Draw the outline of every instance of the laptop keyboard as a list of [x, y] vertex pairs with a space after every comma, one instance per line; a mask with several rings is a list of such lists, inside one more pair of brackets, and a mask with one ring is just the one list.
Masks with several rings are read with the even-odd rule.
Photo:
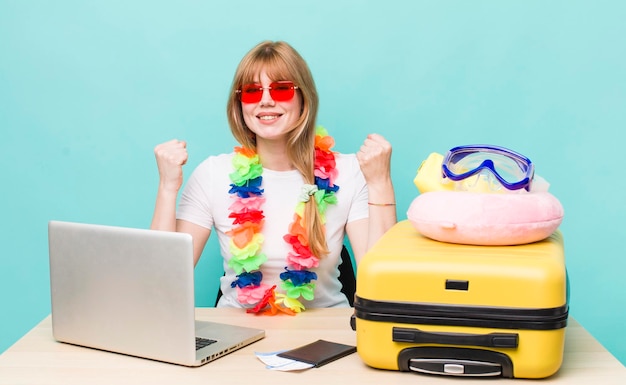
[[197, 337], [196, 338], [196, 350], [198, 350], [214, 343], [217, 342], [216, 340]]

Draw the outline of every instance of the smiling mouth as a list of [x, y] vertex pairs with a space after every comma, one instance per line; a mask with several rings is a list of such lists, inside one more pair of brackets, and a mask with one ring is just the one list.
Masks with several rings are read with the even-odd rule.
[[258, 119], [263, 120], [273, 120], [278, 118], [282, 115], [278, 114], [276, 115], [266, 115], [258, 116]]

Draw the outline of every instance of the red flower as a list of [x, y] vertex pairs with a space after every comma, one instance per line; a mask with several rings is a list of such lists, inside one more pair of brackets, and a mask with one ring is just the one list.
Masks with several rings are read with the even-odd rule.
[[229, 214], [229, 218], [234, 218], [233, 224], [242, 224], [246, 222], [261, 223], [264, 217], [263, 211], [253, 210], [245, 210], [241, 212], [234, 212]]
[[294, 252], [301, 258], [307, 259], [312, 257], [316, 258], [311, 252], [309, 248], [301, 243], [298, 238], [299, 237], [292, 235], [288, 234], [284, 236], [284, 240], [291, 245]]
[[325, 152], [318, 149], [315, 149], [315, 168], [327, 171], [336, 167], [336, 163], [334, 154], [329, 152]]
[[290, 309], [285, 307], [281, 307], [276, 304], [275, 291], [276, 285], [275, 285], [268, 289], [267, 289], [263, 297], [259, 303], [253, 308], [245, 310], [248, 313], [255, 313], [261, 315], [275, 315], [281, 312], [290, 315], [295, 315], [296, 313]]

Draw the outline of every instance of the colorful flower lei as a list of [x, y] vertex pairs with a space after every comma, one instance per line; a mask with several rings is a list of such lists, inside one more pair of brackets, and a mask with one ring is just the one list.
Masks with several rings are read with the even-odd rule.
[[292, 247], [286, 258], [287, 265], [284, 272], [280, 274], [282, 293], [276, 293], [276, 285], [271, 286], [262, 282], [263, 275], [260, 268], [267, 259], [261, 248], [265, 237], [261, 232], [264, 221], [262, 206], [265, 201], [262, 187], [262, 173], [263, 169], [258, 156], [253, 150], [242, 147], [235, 147], [232, 162], [234, 170], [229, 176], [231, 181], [229, 193], [233, 198], [233, 202], [229, 208], [234, 227], [226, 234], [230, 236], [230, 249], [232, 256], [228, 263], [237, 275], [237, 279], [231, 283], [231, 287], [236, 288], [239, 302], [248, 307], [247, 312], [274, 315], [280, 312], [293, 315], [306, 309], [299, 299], [313, 300], [315, 285], [312, 281], [317, 279], [317, 274], [309, 269], [319, 266], [319, 258], [312, 253], [309, 247], [308, 236], [303, 223], [304, 204], [314, 197], [323, 223], [328, 205], [337, 203], [336, 193], [339, 188], [334, 182], [338, 174], [335, 161], [335, 154], [331, 150], [334, 140], [323, 127], [317, 127], [315, 139], [314, 185], [304, 184], [295, 210], [294, 219], [283, 239]]

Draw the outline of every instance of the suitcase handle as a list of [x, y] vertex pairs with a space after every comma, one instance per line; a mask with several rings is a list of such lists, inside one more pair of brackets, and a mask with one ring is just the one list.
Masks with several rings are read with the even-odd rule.
[[438, 346], [420, 346], [418, 347], [409, 347], [401, 350], [398, 355], [398, 367], [400, 371], [408, 372], [470, 377], [485, 377], [498, 376], [506, 378], [513, 378], [513, 363], [508, 355], [497, 351], [473, 348]]
[[498, 348], [518, 348], [519, 335], [516, 333], [497, 333], [481, 334], [451, 333], [443, 333], [425, 332], [418, 329], [408, 328], [393, 327], [392, 332], [394, 342], [420, 343], [431, 343], [452, 345], [475, 346]]

